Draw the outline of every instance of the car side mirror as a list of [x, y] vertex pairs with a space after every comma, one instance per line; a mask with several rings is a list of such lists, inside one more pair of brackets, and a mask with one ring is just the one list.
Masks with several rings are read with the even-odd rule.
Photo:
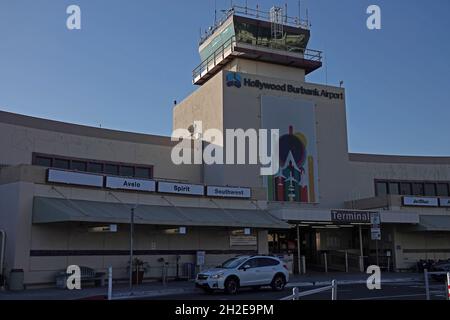
[[246, 271], [252, 267], [250, 265], [246, 265], [242, 268], [245, 272]]

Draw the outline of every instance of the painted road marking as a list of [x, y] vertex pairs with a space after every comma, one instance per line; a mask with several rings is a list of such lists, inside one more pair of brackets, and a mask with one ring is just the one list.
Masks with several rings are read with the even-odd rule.
[[403, 298], [412, 297], [425, 296], [425, 294], [412, 294], [408, 295], [403, 295], [387, 296], [373, 297], [369, 298], [365, 298], [351, 299], [354, 300], [381, 300], [386, 299]]

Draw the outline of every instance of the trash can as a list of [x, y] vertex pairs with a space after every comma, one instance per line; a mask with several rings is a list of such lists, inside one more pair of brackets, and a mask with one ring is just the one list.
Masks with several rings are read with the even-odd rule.
[[9, 290], [14, 291], [23, 291], [24, 289], [24, 270], [22, 269], [12, 269], [9, 276], [9, 280], [8, 284], [9, 286]]
[[59, 289], [65, 289], [67, 288], [67, 284], [68, 274], [64, 272], [61, 272], [57, 274], [56, 279], [56, 287]]

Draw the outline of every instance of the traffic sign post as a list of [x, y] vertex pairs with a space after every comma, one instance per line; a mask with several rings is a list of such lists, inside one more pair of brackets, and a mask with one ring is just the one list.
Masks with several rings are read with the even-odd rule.
[[378, 267], [379, 265], [379, 260], [378, 243], [381, 239], [381, 216], [379, 212], [375, 212], [371, 214], [371, 239], [375, 241], [376, 247], [376, 261]]

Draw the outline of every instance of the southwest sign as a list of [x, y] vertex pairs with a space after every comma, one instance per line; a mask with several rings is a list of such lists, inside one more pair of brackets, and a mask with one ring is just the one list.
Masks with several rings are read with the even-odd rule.
[[251, 198], [251, 189], [249, 188], [227, 187], [209, 186], [207, 188], [207, 196], [215, 197], [234, 198]]

